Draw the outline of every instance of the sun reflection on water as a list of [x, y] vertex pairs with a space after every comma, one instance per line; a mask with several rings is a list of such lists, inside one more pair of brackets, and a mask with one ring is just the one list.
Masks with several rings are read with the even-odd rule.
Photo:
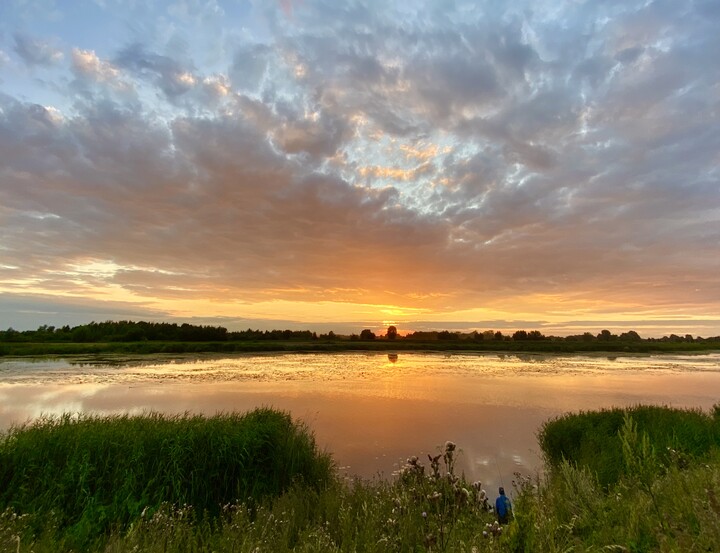
[[490, 483], [517, 470], [529, 471], [541, 465], [534, 436], [542, 421], [567, 411], [644, 403], [709, 408], [717, 401], [715, 390], [720, 389], [720, 355], [686, 356], [577, 356], [405, 353], [395, 355], [383, 353], [210, 355], [126, 357], [112, 356], [46, 360], [4, 359], [0, 361], [0, 429], [48, 414], [71, 412], [111, 414], [157, 411], [168, 413], [242, 411], [265, 405], [287, 410], [310, 425], [321, 445], [331, 450], [340, 466], [349, 466], [348, 472], [372, 478], [379, 471], [389, 475], [400, 459], [434, 452], [434, 447], [450, 439], [462, 449], [461, 465], [470, 477]]

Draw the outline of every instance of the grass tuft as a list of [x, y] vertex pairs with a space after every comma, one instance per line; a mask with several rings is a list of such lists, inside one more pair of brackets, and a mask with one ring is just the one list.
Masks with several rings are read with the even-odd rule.
[[684, 457], [700, 459], [709, 454], [712, 448], [720, 446], [720, 418], [717, 405], [713, 415], [699, 410], [678, 409], [667, 407], [640, 405], [628, 409], [618, 408], [564, 415], [547, 421], [540, 430], [538, 440], [547, 462], [553, 468], [565, 461], [587, 468], [596, 475], [600, 484], [605, 487], [618, 482], [621, 476], [627, 475], [628, 469], [623, 458], [623, 446], [620, 432], [626, 423], [626, 416], [630, 416], [641, 434], [645, 434], [654, 447], [660, 463], [666, 467], [670, 464], [673, 456], [680, 460]]
[[163, 505], [191, 505], [198, 516], [216, 516], [224, 504], [240, 501], [253, 505], [268, 496], [279, 496], [298, 481], [315, 488], [328, 484], [333, 474], [330, 455], [318, 451], [312, 434], [303, 426], [293, 422], [289, 414], [269, 409], [259, 409], [242, 415], [234, 413], [206, 417], [199, 415], [168, 416], [155, 413], [139, 416], [96, 417], [85, 415], [41, 418], [31, 424], [11, 429], [0, 443], [0, 509], [10, 508], [14, 512], [35, 514], [34, 521], [44, 524], [43, 518], [52, 514], [60, 531], [76, 546], [86, 545], [113, 528], [122, 529], [144, 514], [153, 513]]

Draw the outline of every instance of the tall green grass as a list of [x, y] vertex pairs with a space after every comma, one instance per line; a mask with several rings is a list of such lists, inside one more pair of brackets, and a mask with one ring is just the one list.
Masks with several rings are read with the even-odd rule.
[[83, 415], [42, 418], [29, 425], [13, 429], [0, 441], [0, 509], [10, 508], [17, 513], [32, 513], [36, 522], [44, 524], [44, 517], [52, 517], [58, 529], [74, 544], [86, 545], [112, 528], [125, 528], [130, 522], [164, 505], [191, 505], [197, 514], [213, 516], [219, 513], [222, 505], [239, 501], [253, 505], [265, 497], [280, 495], [298, 481], [316, 487], [328, 484], [333, 474], [331, 457], [317, 449], [313, 436], [305, 427], [293, 422], [288, 414], [269, 409], [259, 409], [243, 415], [232, 413], [213, 416], [167, 416], [153, 413], [142, 416], [120, 416], [104, 418]]
[[[615, 481], [603, 485], [589, 463], [572, 463], [566, 460], [553, 465], [544, 479], [521, 480], [517, 491], [515, 524], [511, 525], [504, 545], [508, 551], [540, 551], [549, 552], [572, 551], [681, 552], [720, 551], [720, 449], [710, 443], [706, 452], [703, 448], [687, 453], [661, 447], [666, 435], [685, 436], [687, 420], [696, 421], [697, 412], [680, 413], [667, 407], [656, 410], [636, 409], [624, 412], [617, 436], [617, 451], [621, 468]], [[645, 431], [641, 431], [632, 413], [647, 415], [650, 411], [658, 415], [655, 423], [644, 421]], [[598, 416], [615, 420], [616, 412], [605, 412]], [[567, 416], [587, 421], [587, 413]], [[666, 427], [670, 423], [679, 423], [678, 427]]]
[[[583, 443], [583, 431], [595, 436], [597, 427], [608, 431], [620, 420], [613, 442], [594, 442], [616, 448], [621, 469], [613, 482], [603, 484], [589, 464], [565, 460], [547, 465], [544, 476], [516, 476], [512, 483], [513, 519], [500, 531], [477, 486], [454, 474], [455, 446], [449, 443], [429, 460], [410, 459], [393, 479], [368, 481], [327, 477], [328, 460], [320, 454], [321, 476], [290, 479], [249, 501], [240, 494], [234, 501], [218, 503], [215, 510], [182, 500], [166, 500], [153, 508], [141, 510], [124, 525], [113, 523], [96, 540], [67, 539], [57, 505], [40, 517], [35, 512], [21, 509], [0, 511], [0, 551], [44, 553], [74, 551], [173, 553], [225, 551], [254, 553], [311, 552], [454, 552], [477, 553], [481, 551], [524, 552], [703, 552], [720, 550], [720, 449], [713, 442], [710, 430], [699, 448], [667, 449], [664, 437], [673, 435], [678, 443], [708, 425], [712, 428], [720, 408], [711, 414], [665, 408], [641, 407], [562, 416], [569, 428], [582, 429], [576, 439]], [[211, 483], [213, 468], [201, 466], [194, 478]], [[280, 413], [261, 411], [251, 415], [284, 419]], [[73, 425], [76, 421], [55, 420], [54, 426]], [[16, 433], [10, 435], [3, 447], [10, 447]], [[40, 489], [34, 482], [26, 482], [27, 488]], [[180, 421], [193, 421], [195, 417], [181, 417]], [[546, 426], [558, 429], [551, 420]], [[582, 426], [589, 419], [596, 424]]]
[[661, 461], [666, 465], [670, 463], [670, 455], [673, 450], [679, 455], [701, 459], [714, 447], [720, 446], [720, 407], [716, 407], [713, 413], [706, 413], [700, 410], [690, 410], [656, 406], [644, 406], [640, 405], [628, 409], [618, 408], [564, 415], [544, 423], [538, 437], [541, 448], [550, 466], [558, 466], [564, 461], [586, 468], [597, 477], [600, 484], [606, 487], [617, 482], [626, 471], [620, 432], [624, 425], [626, 415], [631, 416], [639, 431], [646, 434], [657, 451]]

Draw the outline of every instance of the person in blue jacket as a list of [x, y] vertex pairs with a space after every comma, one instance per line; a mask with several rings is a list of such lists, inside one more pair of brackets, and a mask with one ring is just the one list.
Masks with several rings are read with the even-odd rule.
[[496, 500], [495, 505], [495, 509], [498, 521], [500, 524], [504, 524], [508, 523], [512, 508], [510, 500], [505, 494], [505, 491], [503, 487], [499, 487], [499, 495]]

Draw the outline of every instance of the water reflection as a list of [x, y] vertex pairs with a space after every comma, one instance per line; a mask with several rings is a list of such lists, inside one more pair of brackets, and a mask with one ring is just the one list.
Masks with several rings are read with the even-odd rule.
[[715, 391], [720, 389], [720, 356], [619, 357], [611, 362], [602, 357], [577, 357], [420, 354], [404, 353], [400, 360], [383, 354], [353, 354], [328, 355], [308, 354], [180, 357], [176, 358], [144, 357], [141, 363], [85, 359], [81, 366], [62, 359], [32, 363], [22, 360], [0, 360], [0, 426], [6, 428], [46, 414], [72, 412], [107, 414], [158, 411], [165, 413], [243, 411], [259, 406], [271, 406], [288, 411], [310, 424], [320, 444], [332, 451], [338, 464], [349, 473], [370, 477], [380, 474], [388, 477], [410, 454], [425, 458], [450, 439], [462, 450], [458, 467], [469, 477], [494, 487], [500, 478], [511, 481], [513, 471], [532, 472], [541, 465], [535, 438], [538, 428], [546, 419], [564, 412], [641, 403], [653, 403], [710, 409], [717, 400]]

